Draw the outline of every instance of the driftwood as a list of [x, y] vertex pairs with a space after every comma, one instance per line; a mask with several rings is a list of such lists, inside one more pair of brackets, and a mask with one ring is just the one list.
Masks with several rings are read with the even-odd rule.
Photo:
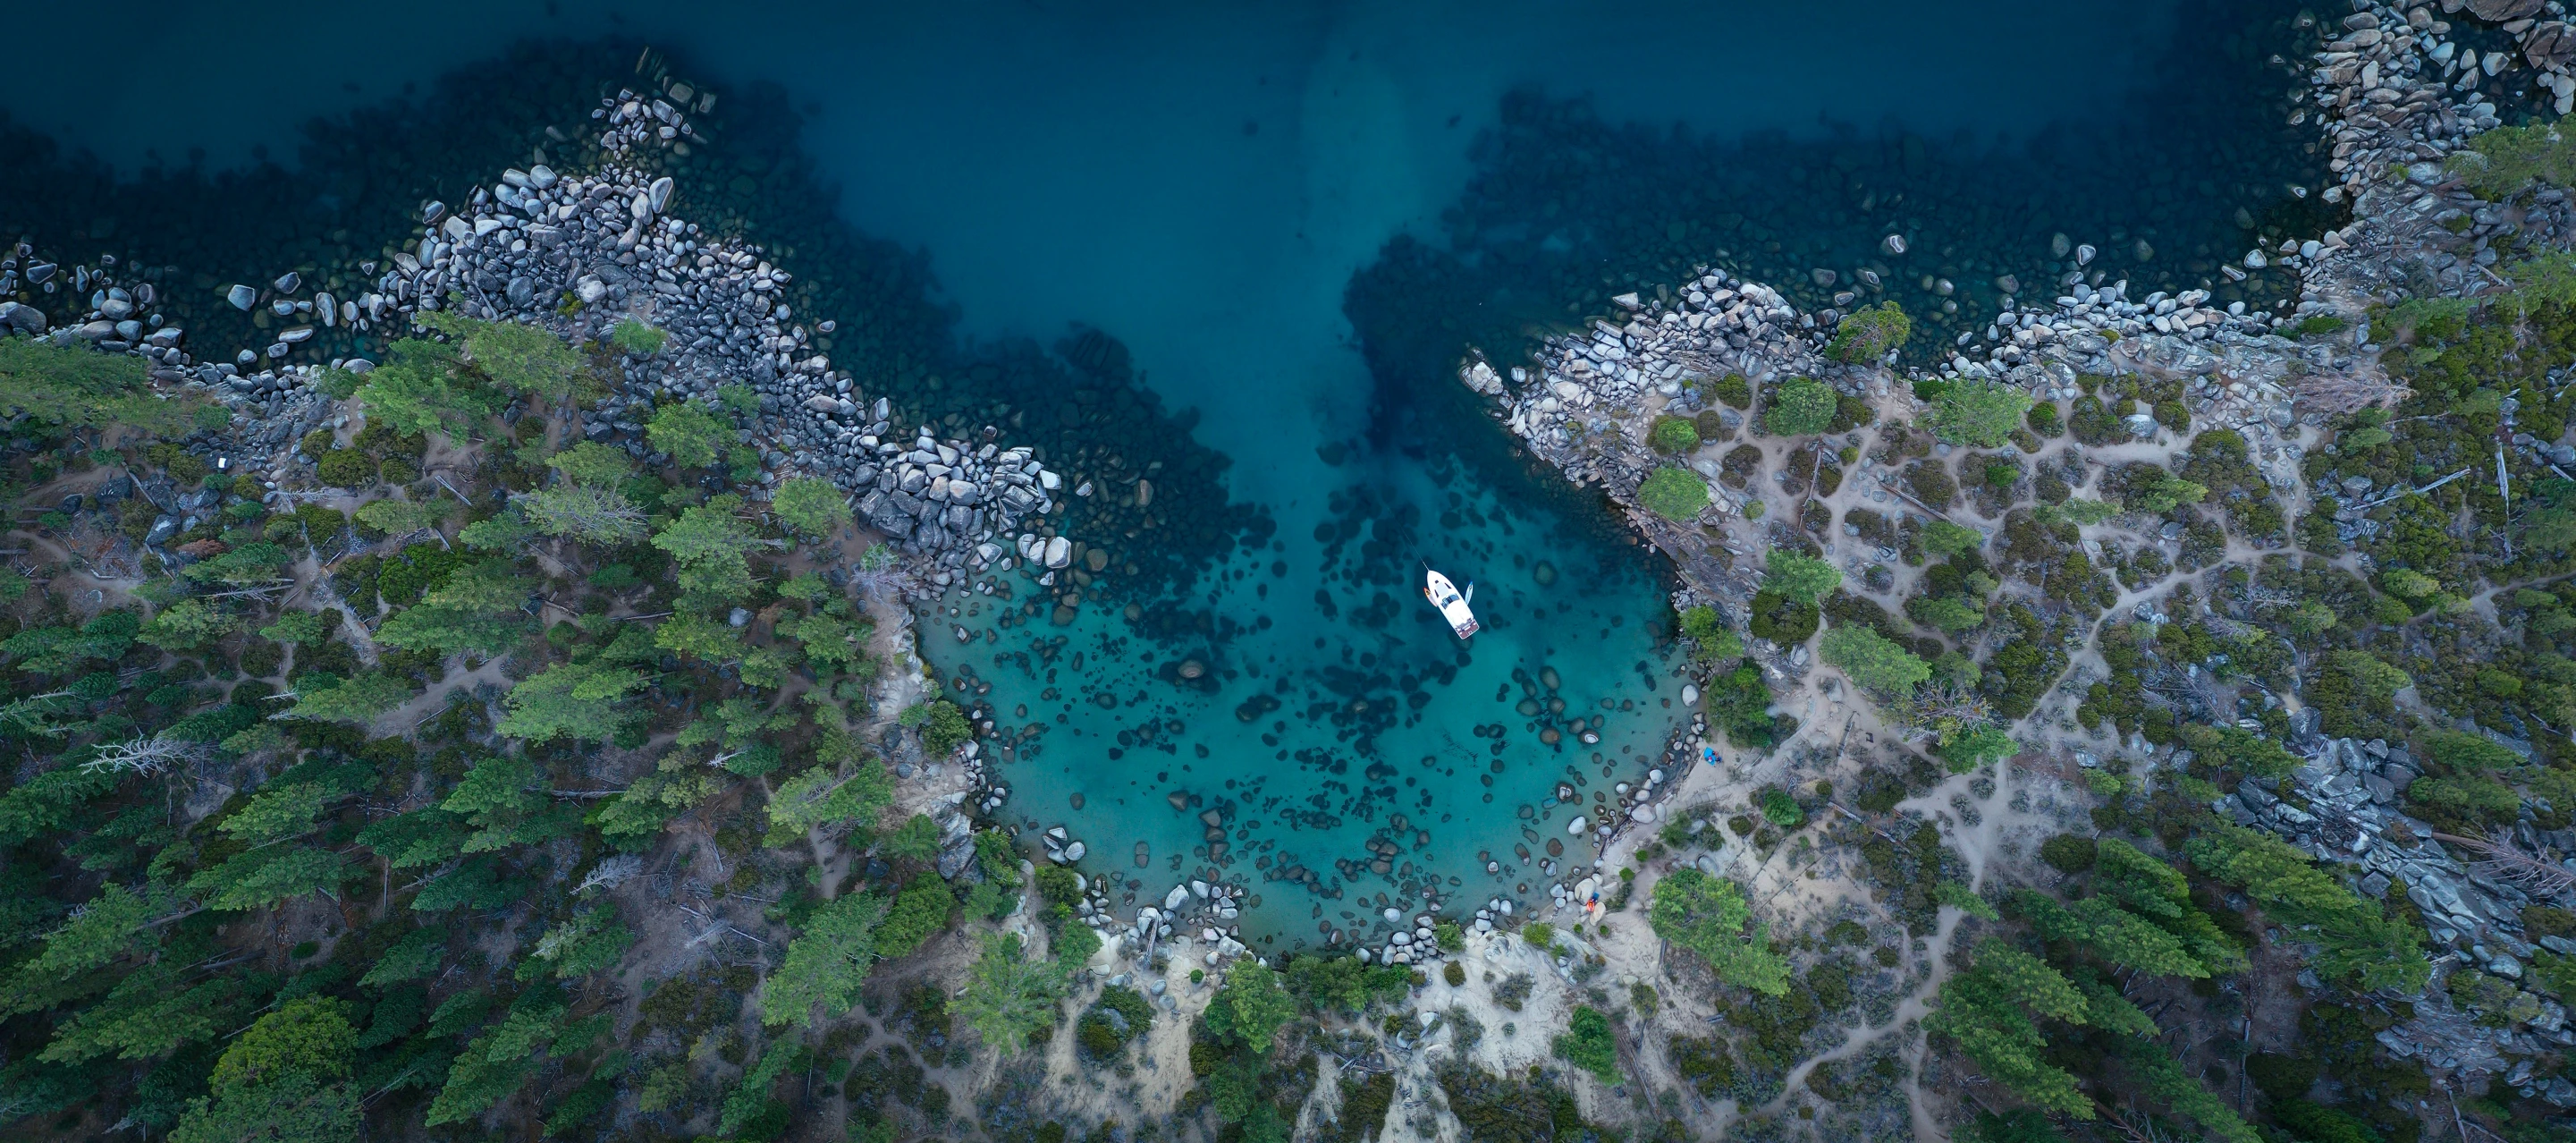
[[2461, 846], [2482, 857], [2472, 865], [2473, 870], [2537, 894], [2558, 897], [2576, 894], [2576, 873], [2525, 851], [2510, 841], [2502, 838], [2469, 837], [2436, 832], [2432, 836], [2437, 840]]
[[2474, 465], [2459, 470], [2419, 488], [2402, 488], [2398, 491], [2368, 502], [2354, 506], [2354, 510], [2364, 510], [2384, 504], [2408, 495], [2420, 495], [2438, 488], [2471, 472]]
[[2295, 399], [2312, 411], [2335, 415], [2348, 414], [2368, 407], [2394, 404], [2412, 391], [2375, 370], [2368, 374], [2352, 373], [2317, 373], [2298, 379], [2295, 385]]

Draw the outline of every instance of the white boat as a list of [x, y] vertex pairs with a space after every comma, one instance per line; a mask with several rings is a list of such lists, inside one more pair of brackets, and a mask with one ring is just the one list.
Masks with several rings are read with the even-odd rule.
[[1480, 627], [1469, 605], [1469, 599], [1458, 591], [1449, 579], [1437, 571], [1426, 569], [1425, 597], [1441, 614], [1462, 641], [1476, 634]]

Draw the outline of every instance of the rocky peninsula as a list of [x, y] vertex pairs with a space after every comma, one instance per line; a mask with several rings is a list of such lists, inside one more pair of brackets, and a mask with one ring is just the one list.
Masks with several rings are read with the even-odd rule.
[[[2549, 1070], [2571, 1040], [2555, 978], [2530, 963], [2569, 951], [2554, 921], [2576, 881], [2576, 841], [2538, 784], [2473, 830], [2438, 800], [2463, 751], [2544, 773], [2565, 739], [2534, 719], [2476, 715], [2416, 682], [2397, 702], [2420, 719], [2416, 750], [2335, 711], [2332, 654], [2277, 626], [2299, 556], [2390, 584], [2422, 564], [2389, 545], [2401, 507], [2465, 478], [2495, 510], [2545, 512], [2572, 451], [2553, 412], [2529, 426], [2531, 393], [2506, 390], [2462, 468], [2387, 480], [2348, 474], [2389, 416], [2449, 401], [2419, 371], [2442, 346], [2409, 306], [2529, 306], [2529, 283], [2568, 248], [2567, 190], [2533, 171], [2532, 151], [2564, 145], [2542, 125], [2506, 131], [2480, 81], [2499, 76], [2561, 115], [2569, 106], [2569, 28], [2554, 4], [2355, 4], [2315, 55], [2300, 120], [2314, 116], [2340, 182], [2315, 192], [2351, 212], [2334, 230], [2246, 250], [2216, 277], [2287, 267], [2299, 276], [2295, 306], [2275, 314], [2196, 289], [2139, 296], [2094, 268], [2095, 247], [2058, 233], [2045, 280], [1998, 279], [1999, 316], [1931, 353], [1899, 353], [1907, 323], [1867, 301], [1883, 277], [1910, 276], [1908, 235], [1892, 232], [1835, 308], [1802, 312], [1773, 288], [1714, 269], [1614, 298], [1619, 309], [1515, 362], [1471, 355], [1458, 374], [1538, 460], [1608, 495], [1683, 574], [1676, 609], [1713, 608], [1701, 690], [1725, 688], [1737, 646], [1797, 729], [1779, 741], [1709, 729], [1688, 745], [1710, 760], [1660, 794], [1656, 818], [1758, 824], [1784, 788], [1837, 824], [1807, 847], [1719, 835], [1605, 838], [1603, 868], [1633, 867], [1638, 893], [1684, 867], [1743, 877], [1773, 933], [1903, 920], [1902, 886], [1857, 851], [1919, 822], [1938, 827], [1946, 869], [1992, 898], [2078, 872], [2042, 839], [2119, 835], [2122, 820], [2184, 852], [2175, 824], [2144, 828], [2139, 809], [2205, 794], [2195, 814], [2276, 836], [2354, 893], [2424, 926], [2430, 975], [2361, 988], [2317, 969], [2318, 931], [2263, 930], [2254, 967], [2295, 987], [2163, 1015], [2229, 1041], [2218, 1075], [2263, 1051], [2301, 1054], [2294, 1029], [2256, 1012], [2353, 1003], [2388, 1013], [2365, 1046], [2455, 1097], [2576, 1108], [2576, 1089]], [[1930, 1075], [2014, 1083], [1920, 1019], [1963, 1002], [1952, 982], [1992, 911], [1945, 901], [1937, 931], [1916, 930], [1922, 970], [1846, 1038], [1809, 1041], [1820, 1063], [1888, 1039]], [[1916, 669], [1889, 689], [1884, 655], [1815, 653], [1816, 608], [1784, 623], [1779, 551], [1841, 572], [1823, 619], [1872, 633]], [[2312, 665], [2254, 669], [2155, 651], [2157, 632], [2264, 641], [2265, 618]], [[2512, 563], [2456, 590], [2458, 622], [2491, 643], [2529, 564]], [[2218, 435], [2241, 474], [2202, 510], [2153, 499], [2142, 465], [2205, 481]], [[1993, 1100], [1915, 1083], [1902, 1091], [1913, 1123], [1966, 1122]], [[1927, 605], [1961, 578], [1924, 562], [1956, 550], [1974, 553], [1988, 588], [1959, 619]], [[1670, 977], [1672, 946], [1613, 942], [1596, 954], [1612, 974]], [[2105, 683], [2203, 729], [2123, 732]], [[2484, 1131], [2438, 1102], [2401, 1107], [2426, 1133]], [[1948, 749], [1983, 726], [2010, 736], [1995, 765]], [[1699, 1016], [1685, 1008], [1659, 1065], [1685, 1076], [1702, 1064], [1679, 1050]], [[1872, 797], [1908, 755], [1925, 781]], [[1818, 420], [1799, 424], [1797, 388], [1826, 390]], [[2000, 426], [1975, 429], [1976, 404], [2006, 408]], [[2563, 565], [2565, 547], [2558, 546], [2517, 557]], [[2226, 909], [2263, 907], [2229, 890]]]

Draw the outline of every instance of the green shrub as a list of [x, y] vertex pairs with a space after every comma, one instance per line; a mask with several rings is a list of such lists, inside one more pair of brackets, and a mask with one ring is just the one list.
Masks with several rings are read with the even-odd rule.
[[619, 320], [610, 332], [609, 343], [620, 352], [637, 356], [651, 356], [659, 352], [667, 340], [667, 332], [631, 318]]
[[1693, 419], [1694, 431], [1704, 441], [1723, 439], [1731, 434], [1725, 420], [1724, 414], [1714, 409], [1700, 411]]
[[1765, 590], [1756, 593], [1750, 604], [1749, 629], [1755, 637], [1769, 639], [1784, 646], [1801, 643], [1814, 634], [1821, 620], [1821, 612], [1817, 603], [1800, 601], [1775, 591]]
[[1712, 723], [1721, 729], [1729, 743], [1739, 748], [1768, 749], [1782, 739], [1796, 724], [1788, 715], [1771, 715], [1769, 708], [1773, 700], [1760, 666], [1746, 659], [1733, 670], [1711, 677], [1703, 693], [1703, 705]]
[[2276, 1102], [2270, 1109], [2274, 1118], [2286, 1128], [2293, 1137], [2313, 1143], [2382, 1143], [2382, 1136], [2361, 1120], [2347, 1113], [2303, 1099], [2289, 1099]]
[[2127, 435], [2120, 418], [2095, 396], [2089, 395], [2076, 399], [2067, 426], [2079, 443], [2090, 447], [2106, 445], [2126, 439]]
[[1729, 374], [1714, 382], [1710, 388], [1710, 395], [1730, 407], [1740, 410], [1748, 408], [1752, 402], [1752, 391], [1748, 380], [1741, 374]]
[[876, 950], [880, 956], [891, 959], [909, 955], [931, 937], [944, 930], [957, 910], [958, 902], [946, 883], [934, 876], [922, 876], [911, 882], [894, 900], [880, 923], [876, 936]]
[[1132, 988], [1114, 985], [1104, 988], [1098, 1000], [1084, 1015], [1077, 1025], [1077, 1042], [1091, 1057], [1100, 1058], [1113, 1056], [1151, 1029], [1155, 1017], [1155, 1008], [1144, 995]]
[[1900, 306], [1893, 300], [1874, 306], [1860, 308], [1843, 319], [1837, 332], [1825, 351], [1828, 358], [1847, 363], [1867, 363], [1880, 361], [1889, 353], [1899, 349], [1911, 336], [1911, 322]]
[[919, 730], [924, 750], [930, 757], [944, 759], [974, 736], [973, 729], [963, 710], [954, 703], [942, 699], [929, 703]]
[[1709, 505], [1709, 491], [1705, 481], [1690, 470], [1676, 466], [1666, 466], [1658, 469], [1645, 480], [1638, 490], [1638, 503], [1647, 510], [1665, 518], [1679, 521], [1694, 518]]
[[1798, 829], [1806, 822], [1806, 814], [1793, 795], [1783, 789], [1773, 787], [1762, 791], [1760, 809], [1764, 818], [1782, 829]]
[[2093, 839], [2074, 834], [2059, 834], [2048, 839], [2042, 846], [2040, 855], [2043, 861], [2062, 872], [2072, 875], [2090, 870], [2096, 861], [2097, 844]]
[[1693, 659], [1699, 661], [1725, 661], [1741, 658], [1743, 650], [1741, 640], [1723, 623], [1714, 608], [1703, 605], [1690, 608], [1680, 613], [1681, 633], [1694, 642]]
[[2058, 407], [2052, 402], [2038, 402], [2033, 405], [2025, 416], [2025, 422], [2032, 431], [2045, 438], [2052, 438], [2063, 434], [2065, 430]]
[[2576, 940], [2576, 912], [2551, 906], [2530, 906], [2521, 910], [2520, 915], [2528, 933], [2534, 939], [2543, 936], [2554, 936]]
[[1657, 417], [1650, 428], [1647, 438], [1648, 445], [1657, 451], [1668, 454], [1686, 453], [1698, 447], [1700, 437], [1695, 422], [1687, 418], [1666, 415]]
[[1620, 1082], [1615, 1040], [1605, 1014], [1590, 1005], [1578, 1005], [1571, 1014], [1567, 1033], [1557, 1036], [1552, 1043], [1552, 1054], [1591, 1074], [1604, 1083], [1613, 1084]]
[[365, 452], [355, 449], [333, 449], [323, 454], [318, 461], [318, 478], [326, 485], [355, 488], [372, 484], [376, 477], [376, 466]]
[[1927, 505], [1937, 510], [1946, 510], [1957, 495], [1957, 483], [1945, 467], [1937, 463], [1927, 461], [1915, 464], [1906, 471], [1906, 482], [1917, 498]]
[[1983, 379], [1955, 382], [1945, 390], [1926, 420], [1943, 441], [1991, 449], [2005, 443], [2033, 404], [2031, 398], [2017, 389]]
[[1822, 383], [1806, 377], [1792, 377], [1783, 383], [1775, 393], [1765, 418], [1765, 427], [1772, 434], [1785, 437], [1807, 436], [1823, 432], [1829, 428], [1837, 411], [1836, 394]]

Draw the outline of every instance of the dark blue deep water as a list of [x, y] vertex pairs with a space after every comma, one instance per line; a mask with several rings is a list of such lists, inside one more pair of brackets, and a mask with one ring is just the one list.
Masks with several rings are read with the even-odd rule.
[[[1106, 554], [1091, 581], [1043, 588], [1017, 575], [955, 595], [922, 621], [923, 648], [952, 690], [1000, 724], [1011, 824], [1065, 825], [1143, 894], [1216, 866], [1263, 894], [1255, 931], [1292, 943], [1359, 926], [1403, 899], [1529, 892], [1569, 810], [1537, 822], [1557, 781], [1635, 781], [1685, 713], [1664, 639], [1663, 570], [1589, 497], [1531, 471], [1452, 379], [1468, 345], [1508, 358], [1533, 338], [1710, 263], [1780, 284], [1816, 307], [1872, 269], [1920, 321], [1926, 347], [1985, 322], [2003, 274], [2037, 286], [2065, 275], [2054, 236], [2099, 246], [2105, 275], [2273, 305], [2283, 283], [2217, 278], [2216, 263], [2330, 219], [2312, 123], [2297, 122], [2291, 66], [2338, 10], [2264, 1], [1709, 4], [1678, 10], [1573, 3], [697, 5], [560, 2], [337, 11], [146, 4], [105, 37], [77, 5], [13, 13], [20, 42], [50, 44], [0, 73], [0, 231], [60, 255], [162, 267], [202, 348], [233, 333], [215, 291], [298, 268], [324, 277], [388, 247], [424, 198], [456, 199], [503, 166], [571, 155], [599, 91], [677, 77], [721, 96], [683, 167], [677, 212], [763, 242], [800, 276], [799, 313], [840, 323], [827, 349], [914, 420], [998, 425], [1101, 493], [1074, 503], [1067, 529]], [[1488, 630], [1464, 648], [1419, 603], [1422, 560], [1476, 583]]]

